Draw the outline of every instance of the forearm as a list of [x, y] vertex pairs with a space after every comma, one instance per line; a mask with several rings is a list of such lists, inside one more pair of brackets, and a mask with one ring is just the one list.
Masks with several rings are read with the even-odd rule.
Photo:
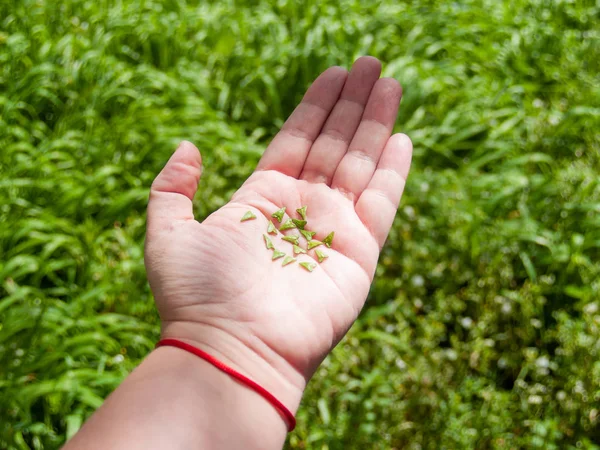
[[152, 352], [144, 361], [105, 402], [72, 440], [67, 443], [65, 450], [75, 450], [91, 448], [122, 449], [251, 449], [282, 449], [286, 436], [286, 424], [275, 408], [259, 395], [203, 360], [180, 349], [169, 347], [162, 347]]

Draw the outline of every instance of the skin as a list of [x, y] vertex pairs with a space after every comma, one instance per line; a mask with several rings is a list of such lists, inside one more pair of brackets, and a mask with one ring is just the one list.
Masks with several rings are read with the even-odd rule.
[[[203, 170], [200, 153], [190, 142], [182, 142], [152, 185], [149, 204], [145, 260], [149, 279], [162, 320], [162, 338], [178, 338], [199, 347], [267, 388], [293, 412], [297, 410], [303, 391], [318, 366], [349, 329], [363, 307], [375, 270], [379, 253], [395, 217], [411, 161], [412, 145], [407, 135], [391, 134], [402, 92], [397, 80], [380, 77], [381, 65], [375, 57], [358, 58], [350, 72], [334, 66], [319, 76], [266, 150], [255, 171], [227, 203], [201, 223], [194, 219], [192, 203]], [[65, 448], [282, 448], [287, 427], [275, 409], [260, 396], [195, 356], [174, 348], [161, 348], [153, 352], [112, 395]], [[295, 211], [306, 204], [308, 228], [317, 232], [313, 239], [321, 240], [335, 230], [332, 248], [317, 247], [330, 256], [311, 273], [300, 267], [297, 262], [316, 262], [314, 249], [297, 257], [299, 261], [282, 268], [281, 259], [273, 262], [262, 237], [267, 228], [272, 213], [282, 206], [288, 207], [283, 220], [300, 217]], [[282, 233], [270, 236], [276, 248], [292, 255], [292, 244], [282, 240]], [[240, 218], [250, 209], [258, 218], [240, 224]], [[298, 230], [286, 230], [285, 234], [298, 234]]]

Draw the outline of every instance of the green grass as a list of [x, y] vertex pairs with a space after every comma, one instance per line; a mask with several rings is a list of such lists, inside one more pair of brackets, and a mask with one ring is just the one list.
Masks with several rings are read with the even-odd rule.
[[495, 0], [384, 2], [253, 1], [119, 0], [4, 0], [0, 5], [0, 449], [58, 448], [153, 346], [158, 336], [158, 322], [143, 266], [144, 213], [149, 185], [181, 138], [195, 142], [204, 154], [205, 172], [195, 208], [200, 219], [223, 204], [252, 170], [269, 139], [318, 73], [333, 63], [348, 67], [356, 56], [369, 53], [383, 60], [385, 75], [399, 78], [405, 90], [397, 130], [410, 134], [416, 147], [413, 168], [400, 211], [382, 256], [367, 306], [354, 328], [317, 372], [298, 414], [299, 425], [288, 441], [290, 449], [600, 448], [600, 30], [600, 4], [594, 1]]

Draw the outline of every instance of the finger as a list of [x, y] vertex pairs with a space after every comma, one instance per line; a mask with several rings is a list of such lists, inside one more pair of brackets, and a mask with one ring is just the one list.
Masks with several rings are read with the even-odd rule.
[[371, 179], [382, 151], [390, 135], [397, 116], [398, 107], [401, 96], [401, 87], [396, 80], [389, 78], [383, 78], [377, 81], [372, 91], [359, 126], [346, 153], [337, 168], [332, 181], [332, 187], [339, 190], [355, 202]]
[[257, 170], [275, 170], [295, 178], [299, 176], [309, 151], [314, 141], [319, 134], [327, 117], [338, 99], [347, 77], [347, 71], [340, 67], [331, 67], [321, 74], [308, 89], [304, 97], [265, 151], [258, 165]]
[[357, 129], [371, 91], [381, 72], [381, 63], [374, 57], [366, 56], [360, 58], [354, 63], [340, 97], [327, 120], [320, 134], [310, 150], [300, 178], [312, 182], [322, 182], [329, 185], [337, 167], [347, 150], [349, 144]]
[[201, 156], [197, 148], [191, 142], [183, 141], [153, 182], [151, 187], [147, 218], [148, 233], [170, 228], [173, 222], [179, 220], [194, 220], [192, 200], [197, 190], [202, 170], [202, 163]]
[[412, 154], [412, 142], [405, 134], [395, 134], [388, 140], [376, 170], [366, 189], [362, 193], [355, 207], [358, 216], [376, 240], [380, 248], [383, 246], [392, 224], [400, 201], [410, 166]]

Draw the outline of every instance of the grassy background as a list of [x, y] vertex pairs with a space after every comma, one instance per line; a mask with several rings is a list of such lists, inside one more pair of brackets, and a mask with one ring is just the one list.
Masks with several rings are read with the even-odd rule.
[[288, 445], [290, 449], [600, 448], [600, 30], [600, 5], [597, 1], [491, 0], [386, 2], [293, 0], [198, 1], [186, 0], [2, 0], [0, 10], [0, 449], [58, 448], [153, 346], [158, 336], [158, 322], [141, 259], [148, 186], [181, 138], [192, 140], [202, 150], [206, 168], [195, 208], [200, 219], [224, 203], [253, 167], [269, 139], [318, 73], [333, 63], [348, 67], [356, 56], [371, 54], [383, 60], [385, 75], [397, 77], [406, 89], [396, 130], [408, 133], [416, 144], [413, 169], [396, 222], [382, 256], [369, 301], [358, 322], [317, 373], [308, 390]]

